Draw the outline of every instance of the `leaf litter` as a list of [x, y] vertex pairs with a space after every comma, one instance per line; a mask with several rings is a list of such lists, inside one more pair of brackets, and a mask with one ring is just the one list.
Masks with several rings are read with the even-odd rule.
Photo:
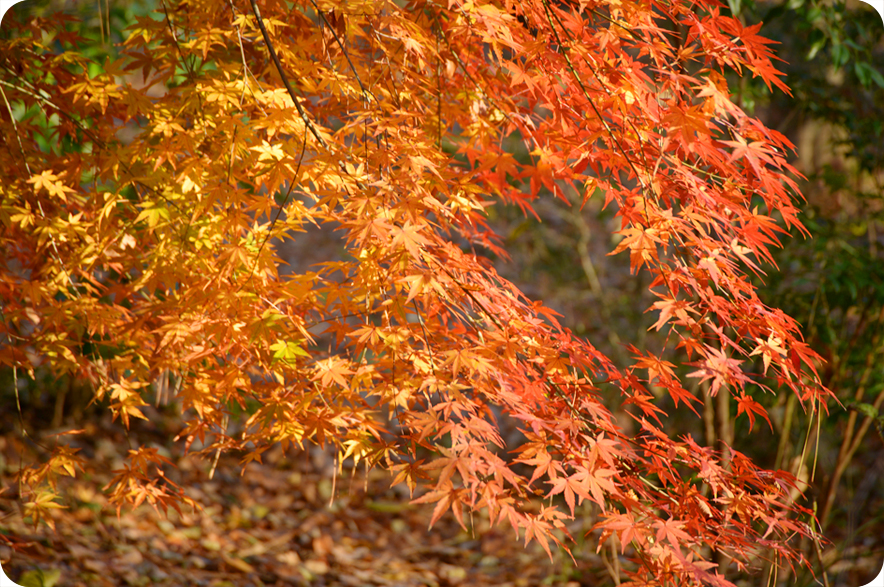
[[[444, 516], [428, 531], [432, 507], [412, 504], [405, 486], [390, 487], [391, 476], [382, 470], [347, 472], [333, 484], [334, 458], [320, 449], [284, 454], [278, 449], [265, 455], [264, 464], [251, 462], [244, 469], [234, 456], [223, 455], [212, 479], [208, 479], [213, 459], [193, 455], [175, 457], [168, 473], [202, 509], [162, 512], [144, 504], [119, 516], [99, 488], [111, 478], [110, 470], [124, 457], [127, 438], [97, 443], [96, 459], [108, 467], [58, 485], [66, 506], [51, 513], [56, 530], [23, 517], [15, 477], [21, 442], [11, 434], [0, 437], [3, 460], [0, 467], [0, 561], [7, 576], [23, 585], [86, 587], [172, 585], [217, 587], [302, 586], [361, 586], [442, 587], [462, 585], [528, 586], [597, 584], [605, 566], [595, 553], [578, 553], [579, 572], [566, 553], [555, 553], [553, 562], [536, 542], [524, 548], [508, 528], [491, 527], [486, 515], [466, 520], [466, 533], [451, 514]], [[589, 515], [582, 523], [584, 533], [594, 522]]]

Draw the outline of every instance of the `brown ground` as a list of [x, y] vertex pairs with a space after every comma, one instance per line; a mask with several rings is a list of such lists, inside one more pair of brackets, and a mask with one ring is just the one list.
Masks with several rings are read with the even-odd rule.
[[171, 509], [167, 517], [145, 505], [118, 517], [101, 491], [128, 445], [126, 437], [100, 441], [90, 451], [107, 470], [86, 475], [64, 487], [67, 509], [54, 512], [55, 531], [42, 524], [36, 528], [22, 519], [14, 476], [18, 468], [18, 435], [0, 436], [1, 480], [5, 491], [0, 496], [0, 560], [8, 577], [27, 586], [199, 585], [203, 586], [320, 585], [442, 586], [455, 585], [596, 585], [604, 569], [602, 558], [593, 554], [577, 556], [582, 572], [561, 552], [551, 561], [535, 543], [525, 548], [508, 528], [490, 528], [486, 518], [472, 519], [474, 532], [464, 532], [450, 514], [428, 530], [432, 507], [410, 505], [407, 490], [390, 489], [390, 475], [382, 471], [346, 473], [332, 488], [333, 462], [319, 451], [286, 459], [280, 452], [267, 454], [263, 464], [251, 463], [240, 477], [240, 467], [235, 457], [222, 458], [212, 481], [207, 476], [212, 463], [192, 456], [177, 459], [178, 469], [169, 473], [203, 508], [202, 513], [184, 509], [181, 516]]
[[[486, 517], [475, 515], [464, 532], [450, 513], [428, 531], [433, 506], [411, 505], [405, 486], [390, 487], [391, 475], [381, 470], [346, 469], [334, 484], [334, 460], [320, 449], [284, 455], [280, 449], [264, 453], [264, 464], [250, 463], [243, 472], [236, 456], [223, 456], [210, 480], [211, 458], [172, 456], [177, 465], [166, 474], [203, 508], [197, 512], [185, 507], [180, 515], [171, 509], [167, 517], [146, 505], [118, 516], [102, 491], [137, 435], [134, 431], [128, 437], [105, 419], [100, 425], [88, 425], [88, 435], [60, 437], [80, 449], [93, 469], [59, 486], [66, 508], [53, 512], [54, 531], [43, 523], [35, 527], [22, 518], [22, 503], [15, 478], [23, 450], [32, 461], [40, 450], [4, 425], [0, 429], [0, 562], [7, 576], [26, 587], [186, 586], [227, 587], [256, 587], [265, 585], [446, 587], [459, 585], [520, 587], [565, 585], [569, 587], [614, 585], [608, 570], [614, 559], [607, 544], [600, 554], [595, 552], [595, 535], [583, 542], [582, 537], [595, 521], [588, 506], [569, 530], [579, 542], [573, 546], [574, 559], [555, 549], [552, 561], [535, 542], [525, 548], [509, 527], [491, 527]], [[825, 554], [831, 587], [859, 587], [874, 578], [881, 567], [880, 536], [839, 552], [830, 545]], [[138, 440], [152, 447], [168, 442], [175, 419], [152, 413], [152, 432], [138, 435]], [[765, 585], [765, 579], [757, 575], [736, 580], [739, 587]], [[819, 584], [807, 573], [797, 583], [801, 585]], [[875, 523], [874, 509], [860, 521]], [[56, 440], [47, 435], [40, 444], [49, 445]]]

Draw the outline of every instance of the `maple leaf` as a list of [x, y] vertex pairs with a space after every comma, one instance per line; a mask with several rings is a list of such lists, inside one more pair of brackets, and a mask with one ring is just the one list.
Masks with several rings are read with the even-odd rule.
[[645, 356], [639, 354], [639, 358], [636, 363], [636, 367], [642, 369], [647, 369], [648, 373], [647, 383], [652, 383], [656, 378], [661, 381], [673, 378], [675, 374], [674, 369], [675, 365], [671, 362], [665, 361], [654, 355], [649, 353]]
[[669, 113], [663, 118], [663, 123], [672, 128], [677, 130], [682, 136], [685, 142], [688, 143], [695, 141], [695, 133], [702, 135], [706, 135], [710, 134], [707, 117], [699, 106], [690, 106], [686, 108], [678, 107], [671, 109]]
[[349, 381], [346, 376], [355, 373], [348, 368], [348, 363], [339, 357], [331, 357], [324, 360], [320, 360], [316, 362], [316, 369], [318, 372], [313, 376], [313, 380], [318, 380], [322, 387], [328, 387], [333, 383], [345, 388], [349, 388]]
[[407, 222], [404, 226], [397, 230], [393, 230], [394, 235], [391, 246], [399, 245], [404, 246], [410, 256], [417, 261], [421, 261], [421, 247], [430, 245], [430, 241], [421, 234], [420, 227]]
[[657, 541], [667, 540], [671, 545], [677, 549], [681, 546], [683, 541], [690, 541], [692, 537], [683, 530], [685, 523], [674, 519], [658, 520], [652, 523], [652, 526], [657, 528], [657, 532], [656, 537]]
[[731, 385], [735, 382], [741, 384], [747, 380], [738, 366], [744, 361], [729, 358], [723, 349], [711, 349], [707, 348], [709, 353], [704, 361], [700, 363], [691, 363], [692, 365], [702, 367], [701, 369], [687, 374], [687, 377], [699, 378], [701, 382], [711, 380], [710, 395], [715, 396], [721, 387]]
[[559, 473], [563, 472], [561, 466], [558, 462], [553, 460], [551, 455], [544, 448], [528, 447], [523, 450], [522, 455], [516, 461], [525, 464], [534, 468], [532, 475], [528, 482], [528, 486], [536, 480], [543, 476], [547, 476], [553, 481], [557, 480]]
[[724, 144], [733, 147], [733, 150], [729, 160], [730, 162], [745, 158], [756, 173], [760, 175], [762, 174], [761, 166], [766, 163], [774, 165], [775, 163], [771, 156], [772, 153], [768, 144], [762, 141], [754, 141], [750, 143], [741, 135], [736, 135], [736, 141], [720, 141]]
[[758, 345], [750, 354], [750, 356], [762, 355], [764, 367], [764, 373], [766, 374], [771, 361], [775, 357], [786, 356], [788, 350], [782, 347], [783, 339], [771, 333], [767, 340], [756, 338]]
[[[637, 540], [641, 541], [640, 537], [644, 535], [644, 529], [641, 524], [636, 521], [631, 513], [608, 512], [602, 514], [602, 520], [596, 524], [594, 528], [601, 528], [604, 533], [616, 532], [618, 536], [621, 548], [621, 554], [625, 553], [627, 546]], [[603, 541], [600, 541], [597, 549], [597, 553], [602, 548]]]
[[46, 516], [53, 510], [63, 509], [67, 507], [54, 501], [60, 497], [53, 492], [47, 491], [42, 491], [37, 494], [32, 501], [24, 503], [23, 513], [25, 517], [30, 517], [35, 526], [44, 520], [51, 529], [55, 530], [55, 521]]
[[702, 405], [702, 400], [698, 398], [692, 393], [686, 389], [676, 380], [672, 380], [663, 384], [663, 385], [670, 396], [673, 400], [673, 406], [678, 407], [680, 400], [699, 417], [699, 413], [692, 403], [697, 403], [698, 405]]
[[446, 481], [438, 486], [438, 488], [430, 491], [425, 495], [411, 501], [415, 504], [430, 503], [436, 503], [432, 515], [429, 525], [430, 529], [437, 522], [448, 509], [452, 510], [457, 521], [466, 532], [467, 529], [463, 518], [462, 509], [461, 494], [464, 490], [454, 488], [450, 481]]
[[657, 230], [652, 228], [645, 229], [633, 227], [629, 227], [619, 232], [623, 237], [614, 250], [609, 254], [614, 255], [628, 248], [630, 251], [630, 267], [633, 272], [639, 269], [645, 264], [657, 260], [657, 244], [662, 243], [661, 239], [657, 236]]
[[44, 190], [50, 195], [58, 198], [66, 202], [68, 193], [75, 193], [75, 191], [64, 184], [58, 176], [48, 170], [44, 170], [41, 174], [32, 177], [27, 180], [29, 183], [33, 184], [35, 191]]
[[550, 497], [562, 493], [572, 516], [573, 516], [575, 505], [575, 495], [579, 499], [578, 504], [585, 499], [589, 499], [588, 487], [585, 481], [585, 475], [581, 476], [579, 473], [568, 477], [559, 477], [548, 482], [552, 487], [545, 497]]
[[768, 423], [772, 432], [773, 432], [773, 427], [765, 409], [751, 397], [741, 393], [737, 398], [737, 414], [739, 415], [745, 412], [749, 419], [751, 432], [755, 419], [755, 414], [762, 416]]
[[298, 357], [308, 357], [310, 356], [301, 346], [298, 342], [290, 341], [280, 341], [270, 345], [269, 349], [273, 352], [273, 362], [277, 361], [289, 365], [293, 365], [297, 363]]
[[653, 303], [650, 309], [661, 311], [658, 319], [652, 327], [658, 331], [665, 325], [668, 320], [674, 316], [678, 319], [679, 323], [685, 325], [690, 324], [691, 320], [688, 314], [691, 313], [697, 314], [697, 311], [689, 301], [664, 298], [663, 300]]

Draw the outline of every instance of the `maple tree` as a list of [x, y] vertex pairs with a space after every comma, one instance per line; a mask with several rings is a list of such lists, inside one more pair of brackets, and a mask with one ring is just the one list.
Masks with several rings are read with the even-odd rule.
[[[748, 115], [731, 100], [724, 73], [755, 76], [784, 92], [768, 42], [710, 0], [670, 2], [599, 1], [308, 2], [181, 0], [131, 24], [117, 58], [96, 64], [79, 51], [83, 40], [65, 16], [4, 23], [2, 74], [3, 121], [0, 290], [3, 317], [0, 362], [23, 377], [40, 368], [90, 381], [96, 399], [127, 427], [137, 421], [162, 380], [173, 379], [172, 392], [188, 420], [179, 437], [187, 448], [198, 439], [208, 455], [240, 450], [247, 464], [277, 442], [287, 449], [310, 442], [333, 445], [340, 460], [387, 468], [433, 509], [434, 522], [450, 510], [463, 525], [466, 513], [482, 509], [529, 541], [568, 547], [567, 523], [584, 501], [599, 508], [601, 543], [615, 538], [636, 560], [630, 584], [730, 584], [709, 553], [723, 553], [740, 569], [766, 559], [786, 565], [801, 559], [791, 540], [816, 534], [792, 496], [796, 481], [784, 471], [763, 471], [737, 450], [701, 446], [691, 437], [671, 438], [651, 385], [692, 410], [701, 400], [683, 386], [675, 360], [716, 394], [731, 394], [751, 424], [769, 417], [746, 387], [796, 395], [807, 410], [822, 411], [829, 396], [814, 368], [818, 357], [803, 340], [795, 320], [759, 300], [749, 274], [761, 274], [786, 227], [799, 227], [788, 139]], [[571, 195], [615, 206], [623, 237], [612, 253], [628, 253], [632, 270], [649, 272], [662, 349], [630, 348], [633, 360], [619, 365], [559, 324], [555, 313], [499, 276], [484, 255], [506, 256], [484, 213], [495, 202], [516, 206], [529, 216], [539, 196], [569, 201]], [[165, 460], [154, 447], [135, 447], [107, 490], [118, 507], [146, 502], [165, 509], [191, 501], [164, 473]], [[35, 522], [56, 506], [55, 481], [88, 465], [74, 450], [60, 445], [49, 460], [22, 472]], [[345, 253], [308, 267], [282, 267], [276, 245], [316, 230], [336, 235]], [[519, 446], [504, 446], [491, 406], [519, 423], [525, 439]], [[637, 434], [626, 434], [601, 397], [614, 393], [638, 426]], [[512, 138], [526, 145], [524, 156], [503, 146]], [[233, 433], [230, 420], [245, 411], [240, 432]], [[752, 373], [749, 358], [759, 356], [765, 369]]]

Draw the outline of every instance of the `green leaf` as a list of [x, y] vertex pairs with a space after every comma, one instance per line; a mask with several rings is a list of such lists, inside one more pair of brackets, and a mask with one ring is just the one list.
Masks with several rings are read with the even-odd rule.
[[147, 207], [143, 209], [134, 222], [137, 223], [146, 219], [150, 228], [155, 228], [160, 220], [169, 220], [170, 217], [169, 210], [160, 204], [157, 204], [156, 207]]
[[311, 356], [307, 352], [303, 350], [297, 342], [287, 341], [279, 341], [271, 346], [270, 350], [274, 352], [273, 359], [274, 362], [281, 362], [290, 365], [296, 363], [298, 356], [307, 357]]
[[866, 64], [868, 68], [869, 74], [872, 80], [877, 85], [881, 88], [884, 88], [884, 77], [878, 69]]
[[825, 45], [826, 43], [826, 37], [821, 37], [812, 44], [807, 56], [807, 60], [812, 60]]
[[61, 574], [60, 570], [54, 569], [45, 572], [40, 569], [26, 571], [19, 580], [19, 584], [23, 587], [54, 587], [59, 581]]
[[872, 405], [865, 403], [852, 402], [847, 405], [848, 409], [856, 411], [867, 417], [874, 418], [878, 418], [878, 410]]
[[847, 49], [844, 45], [839, 42], [835, 42], [833, 45], [833, 60], [837, 68], [838, 67], [842, 67], [848, 62], [849, 58], [849, 53]]
[[870, 85], [871, 78], [869, 65], [863, 62], [858, 61], [854, 63], [854, 71], [858, 79], [863, 86], [867, 86]]

